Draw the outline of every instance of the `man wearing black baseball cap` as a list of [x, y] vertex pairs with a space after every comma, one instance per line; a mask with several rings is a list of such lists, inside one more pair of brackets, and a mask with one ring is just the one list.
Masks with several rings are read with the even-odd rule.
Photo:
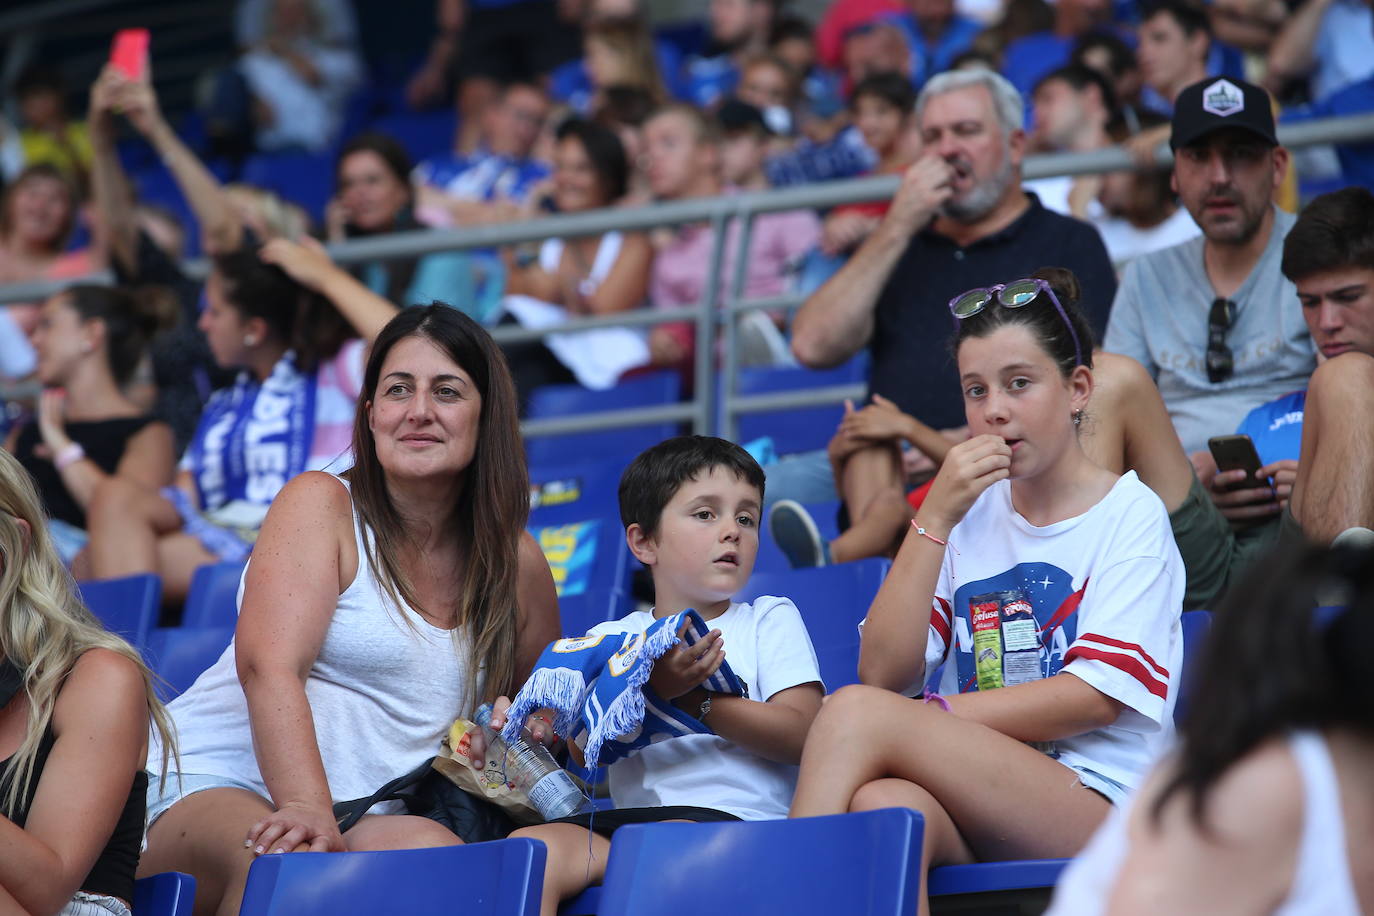
[[1272, 197], [1286, 175], [1290, 157], [1276, 137], [1270, 99], [1263, 89], [1238, 79], [1212, 76], [1182, 89], [1175, 102], [1170, 143], [1175, 153], [1172, 187], [1202, 232], [1202, 237], [1140, 257], [1126, 267], [1111, 313], [1104, 348], [1139, 360], [1154, 377], [1185, 450], [1192, 454], [1205, 485], [1214, 473], [1207, 447], [1207, 438], [1232, 432], [1251, 408], [1302, 387], [1316, 365], [1313, 346], [1305, 324], [1292, 308], [1297, 292], [1280, 271], [1283, 242], [1296, 217], [1275, 207]]

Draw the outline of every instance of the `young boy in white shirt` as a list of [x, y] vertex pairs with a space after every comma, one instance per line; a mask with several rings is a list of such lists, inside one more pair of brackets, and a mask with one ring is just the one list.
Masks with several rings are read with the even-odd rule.
[[[754, 820], [785, 817], [792, 798], [802, 746], [823, 695], [816, 656], [795, 605], [787, 598], [763, 597], [748, 605], [730, 599], [746, 585], [757, 555], [765, 475], [755, 460], [737, 445], [714, 437], [686, 436], [667, 440], [641, 453], [625, 471], [618, 489], [621, 513], [631, 551], [650, 570], [655, 587], [656, 607], [595, 626], [588, 635], [643, 632], [657, 620], [692, 607], [715, 629], [691, 647], [682, 642], [655, 661], [648, 687], [709, 727], [708, 732], [662, 740], [611, 764], [607, 773], [615, 810], [575, 816], [514, 832], [546, 843], [547, 855], [541, 914], [555, 916], [559, 903], [602, 879], [613, 831], [628, 822]], [[709, 693], [701, 686], [727, 657], [732, 671], [747, 684], [749, 697]]]

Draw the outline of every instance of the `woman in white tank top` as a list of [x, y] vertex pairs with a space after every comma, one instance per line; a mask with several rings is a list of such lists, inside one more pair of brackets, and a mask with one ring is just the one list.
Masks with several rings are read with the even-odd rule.
[[436, 305], [404, 310], [380, 332], [368, 361], [354, 432], [355, 465], [343, 479], [310, 471], [287, 483], [269, 511], [245, 575], [236, 637], [221, 659], [169, 708], [180, 732], [181, 770], [150, 790], [148, 845], [139, 869], [142, 875], [177, 869], [197, 878], [197, 913], [236, 913], [253, 855], [282, 852], [406, 848], [459, 843], [459, 838], [433, 821], [379, 810], [341, 836], [331, 808], [335, 802], [361, 797], [434, 755], [453, 718], [522, 684], [542, 648], [560, 633], [553, 579], [538, 545], [524, 530], [529, 496], [514, 389], [499, 350], [486, 332], [457, 309]]
[[[1233, 592], [1216, 615], [1207, 649], [1196, 659], [1198, 684], [1176, 753], [1164, 761], [1129, 805], [1114, 812], [1062, 878], [1049, 913], [1064, 916], [1106, 913], [1272, 913], [1287, 916], [1351, 916], [1374, 911], [1374, 847], [1363, 840], [1374, 833], [1374, 684], [1368, 673], [1374, 658], [1374, 550], [1346, 547], [1330, 551], [1306, 547], [1255, 565], [1256, 575]], [[1314, 609], [1316, 594], [1329, 594], [1333, 583], [1343, 590], [1345, 607], [1333, 616]]]

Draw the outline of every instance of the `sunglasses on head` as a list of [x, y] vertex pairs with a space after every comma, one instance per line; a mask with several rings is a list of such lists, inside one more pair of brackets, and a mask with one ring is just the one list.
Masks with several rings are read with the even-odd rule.
[[1048, 296], [1072, 337], [1075, 351], [1075, 365], [1083, 365], [1080, 340], [1065, 310], [1048, 282], [1039, 278], [1025, 278], [1008, 283], [969, 290], [949, 300], [950, 312], [958, 322], [977, 315], [994, 302], [1008, 309], [1024, 307], [1037, 299], [1042, 293]]
[[1212, 304], [1208, 319], [1208, 343], [1205, 358], [1206, 367], [1209, 380], [1213, 384], [1225, 381], [1231, 377], [1234, 371], [1234, 359], [1233, 352], [1226, 343], [1226, 335], [1234, 321], [1236, 306], [1233, 301], [1225, 298], [1216, 298]]

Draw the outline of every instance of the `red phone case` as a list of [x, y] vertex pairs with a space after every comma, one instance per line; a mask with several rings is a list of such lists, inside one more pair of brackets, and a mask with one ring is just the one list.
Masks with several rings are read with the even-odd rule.
[[149, 31], [143, 27], [119, 30], [114, 36], [110, 58], [110, 64], [129, 79], [138, 80], [144, 78], [147, 68], [149, 40]]

